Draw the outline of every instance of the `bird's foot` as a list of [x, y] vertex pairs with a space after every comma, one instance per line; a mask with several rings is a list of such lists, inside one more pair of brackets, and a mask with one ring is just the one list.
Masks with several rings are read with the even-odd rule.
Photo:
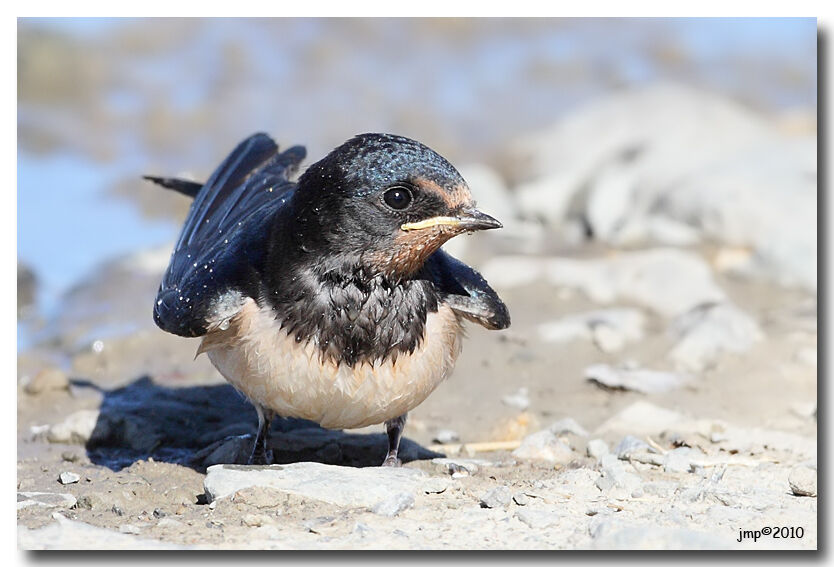
[[398, 458], [395, 453], [394, 455], [389, 454], [384, 461], [381, 466], [386, 467], [402, 467], [402, 461]]
[[264, 466], [273, 464], [273, 454], [272, 450], [262, 451], [257, 451], [257, 450], [252, 453], [247, 463], [249, 465], [253, 465]]

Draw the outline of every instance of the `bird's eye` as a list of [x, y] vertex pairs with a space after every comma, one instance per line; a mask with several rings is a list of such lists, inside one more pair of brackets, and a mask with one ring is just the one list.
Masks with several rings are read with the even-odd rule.
[[412, 201], [412, 197], [411, 193], [407, 188], [398, 186], [388, 189], [384, 194], [383, 198], [385, 203], [391, 208], [397, 210], [402, 210], [408, 207]]

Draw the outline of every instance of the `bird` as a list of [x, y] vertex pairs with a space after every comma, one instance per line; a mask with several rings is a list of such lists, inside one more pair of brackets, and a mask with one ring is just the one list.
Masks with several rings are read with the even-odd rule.
[[465, 321], [473, 322], [493, 331], [507, 328], [511, 321], [506, 305], [478, 272], [440, 248], [456, 235], [503, 227], [499, 221], [477, 209], [467, 183], [451, 163], [424, 144], [404, 136], [371, 132], [354, 136], [311, 165], [294, 181], [307, 149], [295, 145], [282, 151], [268, 134], [256, 133], [241, 142], [203, 184], [173, 177], [144, 176], [149, 181], [194, 198], [161, 281], [153, 311], [154, 323], [166, 332], [185, 337], [202, 337], [197, 354], [205, 353], [223, 377], [248, 399], [257, 411], [258, 427], [248, 465], [267, 465], [274, 459], [269, 443], [270, 424], [276, 416], [308, 419], [327, 429], [349, 429], [384, 423], [389, 444], [382, 466], [401, 466], [398, 450], [408, 414], [450, 375], [461, 350]]

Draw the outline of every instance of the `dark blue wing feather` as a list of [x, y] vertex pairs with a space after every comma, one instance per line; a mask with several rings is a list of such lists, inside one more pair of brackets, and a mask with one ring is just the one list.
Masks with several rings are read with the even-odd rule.
[[489, 285], [480, 273], [442, 250], [438, 250], [426, 262], [426, 271], [441, 299], [458, 313], [490, 329], [504, 329], [510, 326], [510, 317], [508, 309], [498, 295]]
[[255, 134], [238, 145], [196, 194], [162, 281], [154, 309], [154, 319], [159, 327], [169, 332], [184, 336], [199, 336], [205, 334], [217, 309], [216, 301], [226, 293], [237, 291], [243, 296], [252, 293], [246, 283], [263, 258], [267, 246], [266, 237], [271, 221], [287, 202], [296, 185], [287, 179], [305, 156], [304, 147], [296, 146], [280, 153], [274, 141], [265, 134]]

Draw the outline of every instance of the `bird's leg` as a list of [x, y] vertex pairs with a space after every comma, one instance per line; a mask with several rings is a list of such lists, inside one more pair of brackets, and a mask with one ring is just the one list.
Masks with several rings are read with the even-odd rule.
[[270, 425], [275, 414], [270, 410], [254, 405], [258, 414], [258, 430], [252, 453], [247, 464], [254, 465], [267, 465], [272, 464], [273, 456], [272, 451], [268, 449], [268, 442]]
[[401, 438], [407, 418], [407, 413], [396, 418], [386, 421], [385, 425], [388, 438], [388, 452], [382, 466], [391, 466], [398, 467], [402, 464], [397, 455]]

